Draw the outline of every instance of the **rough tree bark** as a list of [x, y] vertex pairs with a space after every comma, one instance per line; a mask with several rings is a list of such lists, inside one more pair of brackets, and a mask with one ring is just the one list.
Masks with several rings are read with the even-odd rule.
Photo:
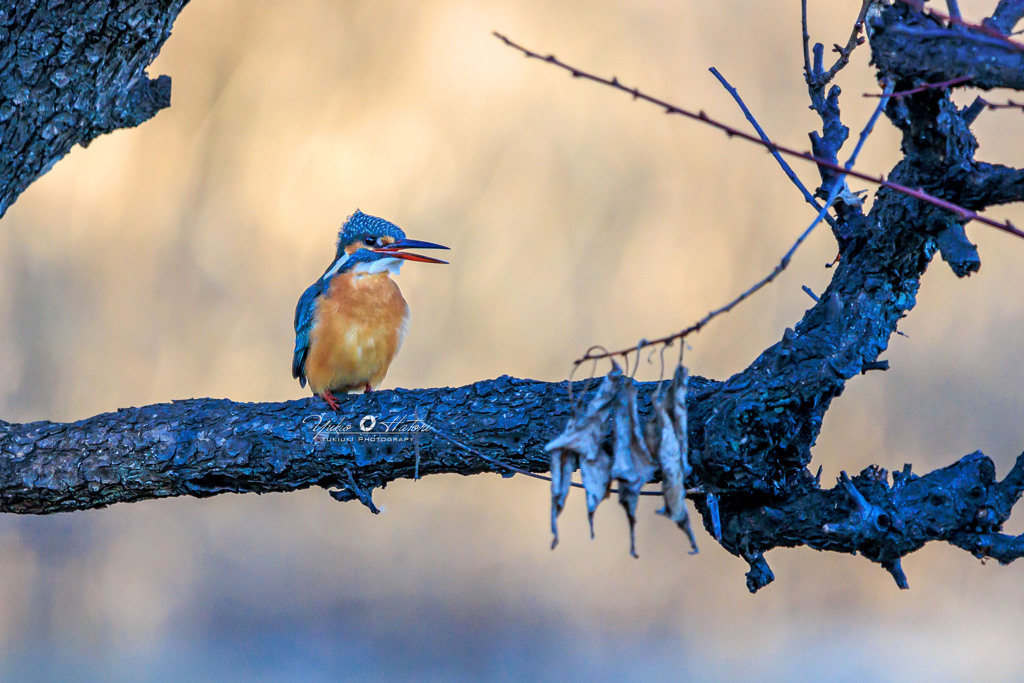
[[48, 170], [76, 144], [88, 145], [93, 138], [120, 128], [133, 127], [145, 121], [170, 104], [171, 79], [165, 75], [150, 81], [145, 72], [169, 34], [174, 20], [188, 0], [102, 0], [66, 2], [39, 0], [17, 0], [0, 6], [0, 216], [4, 215], [21, 192], [33, 181]]
[[[717, 499], [721, 545], [751, 563], [746, 583], [753, 592], [774, 579], [763, 555], [772, 548], [798, 546], [861, 554], [885, 567], [904, 588], [900, 558], [932, 540], [941, 540], [1006, 563], [1024, 554], [1024, 540], [998, 532], [1024, 489], [1024, 454], [1001, 482], [990, 459], [978, 452], [922, 477], [872, 467], [825, 490], [807, 468], [824, 414], [850, 378], [877, 367], [897, 324], [912, 309], [923, 272], [938, 252], [959, 277], [978, 270], [981, 261], [958, 216], [902, 194], [882, 189], [868, 214], [852, 203], [837, 204], [833, 230], [841, 254], [830, 285], [799, 322], [746, 369], [721, 383], [694, 377], [689, 398], [693, 500], [709, 532], [715, 527], [707, 496]], [[0, 424], [0, 511], [42, 514], [166, 496], [281, 491], [322, 485], [340, 500], [358, 499], [371, 507], [370, 491], [395, 479], [435, 473], [507, 472], [497, 461], [537, 473], [551, 465], [542, 448], [562, 428], [571, 411], [565, 385], [504, 377], [454, 389], [398, 390], [348, 397], [340, 414], [329, 414], [318, 399], [274, 404], [247, 404], [201, 399], [123, 410], [74, 423]], [[84, 144], [101, 132], [139, 123], [168, 103], [169, 81], [143, 76], [184, 1], [65, 4], [24, 1], [0, 13], [0, 212], [77, 141]], [[1024, 200], [1024, 170], [978, 162], [970, 126], [980, 108], [957, 109], [944, 87], [892, 99], [884, 112], [902, 132], [904, 156], [888, 177], [971, 209]], [[870, 18], [871, 48], [879, 79], [893, 82], [897, 91], [954, 79], [983, 88], [1024, 88], [1024, 52], [991, 33], [948, 26], [908, 3], [898, 1]], [[840, 119], [837, 88], [828, 88], [819, 47], [807, 77], [814, 108], [823, 119], [822, 133], [813, 135], [815, 155], [834, 161], [849, 132]], [[393, 424], [392, 439], [362, 442], [357, 424], [367, 416], [404, 416], [412, 431]], [[985, 27], [1006, 34], [1024, 14], [1024, 2], [1002, 0]], [[651, 388], [641, 384], [641, 405]], [[824, 186], [834, 175], [823, 169]]]

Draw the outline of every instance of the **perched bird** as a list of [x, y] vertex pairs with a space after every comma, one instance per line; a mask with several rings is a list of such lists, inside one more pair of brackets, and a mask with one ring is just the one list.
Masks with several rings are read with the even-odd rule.
[[392, 276], [397, 275], [404, 260], [444, 264], [442, 260], [403, 251], [410, 248], [431, 249], [449, 249], [443, 245], [407, 239], [404, 232], [391, 222], [357, 211], [344, 224], [340, 230], [335, 258], [323, 275], [302, 294], [297, 305], [294, 324], [296, 337], [291, 374], [305, 387], [307, 380], [313, 393], [321, 396], [333, 410], [339, 410], [339, 402], [332, 392], [346, 392], [361, 389], [368, 392], [381, 383], [403, 340], [409, 320], [409, 308]]

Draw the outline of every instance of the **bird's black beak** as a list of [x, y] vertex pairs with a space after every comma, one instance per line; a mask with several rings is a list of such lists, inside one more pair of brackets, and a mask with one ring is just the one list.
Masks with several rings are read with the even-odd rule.
[[424, 241], [405, 239], [377, 248], [371, 249], [372, 252], [389, 255], [394, 258], [398, 258], [411, 261], [440, 264], [446, 264], [449, 262], [430, 257], [401, 251], [407, 249], [449, 249], [449, 247]]

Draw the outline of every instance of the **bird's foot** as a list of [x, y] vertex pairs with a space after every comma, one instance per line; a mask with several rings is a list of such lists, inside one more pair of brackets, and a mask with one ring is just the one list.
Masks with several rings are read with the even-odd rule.
[[335, 396], [328, 390], [321, 394], [321, 397], [335, 413], [340, 411], [340, 404]]
[[373, 388], [369, 382], [367, 382], [364, 388], [364, 393], [371, 393], [373, 390]]

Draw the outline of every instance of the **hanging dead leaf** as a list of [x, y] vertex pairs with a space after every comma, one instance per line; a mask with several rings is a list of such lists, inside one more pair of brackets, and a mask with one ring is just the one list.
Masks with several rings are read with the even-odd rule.
[[582, 459], [580, 463], [581, 479], [586, 492], [588, 519], [591, 538], [594, 539], [594, 514], [599, 504], [608, 496], [611, 484], [612, 457], [607, 448], [607, 443], [603, 443], [593, 458]]
[[678, 367], [665, 397], [654, 399], [654, 417], [644, 433], [639, 412], [636, 383], [626, 380], [617, 364], [613, 366], [588, 405], [574, 414], [560, 435], [547, 444], [546, 451], [551, 452], [552, 492], [552, 549], [558, 544], [557, 520], [563, 509], [572, 483], [572, 472], [579, 467], [586, 496], [591, 538], [594, 534], [594, 514], [599, 504], [609, 495], [613, 479], [618, 485], [619, 501], [626, 513], [630, 528], [630, 554], [637, 556], [635, 538], [636, 510], [643, 486], [652, 481], [660, 466], [664, 483], [665, 510], [660, 511], [686, 532], [695, 553], [697, 548], [690, 524], [685, 499], [686, 477], [690, 472], [687, 456], [687, 427], [686, 398], [688, 378], [685, 366]]
[[682, 458], [684, 478], [692, 475], [692, 468], [688, 459], [689, 454], [688, 443], [688, 413], [687, 409], [688, 383], [688, 369], [680, 363], [676, 370], [669, 388], [669, 396], [670, 402], [667, 407], [670, 412], [675, 433], [679, 445]]
[[641, 423], [638, 411], [636, 385], [629, 381], [616, 398], [613, 410], [613, 461], [610, 475], [618, 482], [619, 500], [626, 512], [630, 527], [630, 554], [637, 558], [635, 546], [635, 533], [636, 509], [642, 487], [653, 479], [656, 469], [641, 430]]
[[[686, 533], [692, 548], [691, 555], [699, 551], [690, 523], [686, 503], [686, 475], [690, 472], [687, 457], [688, 443], [686, 433], [686, 397], [688, 378], [686, 368], [680, 364], [669, 387], [667, 396], [655, 398], [653, 426], [657, 447], [656, 451], [661, 469], [663, 493], [666, 507], [658, 512], [669, 518]], [[682, 439], [680, 440], [678, 426], [681, 426]], [[673, 416], [668, 414], [671, 406]]]
[[607, 497], [610, 483], [611, 458], [602, 446], [609, 429], [608, 420], [611, 410], [611, 404], [619, 392], [622, 381], [622, 372], [618, 365], [613, 362], [613, 368], [603, 380], [594, 397], [584, 410], [578, 411], [569, 421], [562, 433], [546, 445], [545, 450], [551, 453], [552, 495], [552, 548], [556, 547], [558, 542], [557, 519], [564, 507], [571, 485], [571, 474], [579, 465], [587, 493], [588, 515], [591, 521], [591, 534], [593, 535], [593, 513], [600, 501]]

